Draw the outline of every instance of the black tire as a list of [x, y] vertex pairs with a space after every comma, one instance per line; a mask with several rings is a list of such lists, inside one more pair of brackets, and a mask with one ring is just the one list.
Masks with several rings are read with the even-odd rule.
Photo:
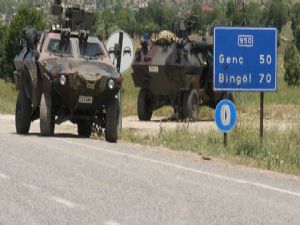
[[184, 118], [194, 120], [192, 121], [196, 121], [198, 119], [199, 105], [199, 97], [198, 93], [196, 89], [194, 89], [190, 91], [185, 93], [183, 101], [183, 114]]
[[17, 134], [28, 134], [30, 127], [31, 124], [32, 108], [30, 99], [28, 99], [24, 90], [20, 90], [17, 97], [16, 107], [15, 116], [15, 122], [16, 130]]
[[79, 122], [78, 120], [77, 126], [78, 130], [76, 131], [78, 131], [78, 135], [88, 138], [91, 136], [92, 130], [92, 126], [93, 122], [90, 120], [80, 120]]
[[105, 137], [106, 141], [113, 143], [116, 143], [118, 138], [118, 133], [119, 115], [120, 111], [119, 100], [115, 98], [106, 106], [106, 110], [105, 129]]
[[152, 107], [151, 100], [149, 97], [149, 92], [145, 89], [141, 89], [139, 92], [137, 103], [137, 109], [138, 117], [140, 121], [150, 121], [150, 120], [152, 116], [153, 111]]
[[55, 121], [53, 110], [53, 101], [51, 93], [46, 92], [42, 94], [42, 96], [40, 106], [40, 131], [42, 136], [53, 136], [54, 134], [55, 125]]

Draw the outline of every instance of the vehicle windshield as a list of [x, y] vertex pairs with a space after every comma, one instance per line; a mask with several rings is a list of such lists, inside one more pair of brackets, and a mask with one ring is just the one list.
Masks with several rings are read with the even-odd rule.
[[99, 44], [100, 43], [95, 43], [89, 42], [85, 45], [84, 44], [80, 45], [80, 56], [83, 57], [97, 57], [103, 55], [103, 52]]
[[59, 39], [50, 39], [48, 46], [48, 51], [53, 53], [60, 54], [65, 54], [69, 55], [73, 54], [71, 52], [71, 42], [65, 43], [63, 45]]

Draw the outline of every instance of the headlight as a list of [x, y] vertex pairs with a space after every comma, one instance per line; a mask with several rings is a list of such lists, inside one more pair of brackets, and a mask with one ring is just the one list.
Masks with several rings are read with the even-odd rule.
[[110, 79], [108, 82], [108, 88], [112, 90], [114, 88], [115, 84], [114, 80]]
[[63, 87], [66, 83], [66, 77], [63, 75], [61, 75], [60, 79], [60, 83]]

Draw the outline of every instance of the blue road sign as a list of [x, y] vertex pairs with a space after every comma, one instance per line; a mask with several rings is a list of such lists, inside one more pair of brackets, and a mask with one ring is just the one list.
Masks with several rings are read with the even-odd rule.
[[214, 86], [215, 90], [232, 91], [241, 91], [274, 92], [277, 88], [277, 32], [276, 28], [258, 28], [236, 27], [216, 27], [214, 31]]
[[237, 113], [236, 108], [232, 101], [228, 100], [223, 100], [219, 102], [215, 110], [215, 121], [218, 128], [221, 132], [226, 133], [230, 132], [234, 127], [236, 123], [237, 119]]

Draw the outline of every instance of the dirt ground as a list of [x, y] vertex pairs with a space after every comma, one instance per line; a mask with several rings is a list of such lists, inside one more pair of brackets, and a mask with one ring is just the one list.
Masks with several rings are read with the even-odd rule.
[[[172, 121], [167, 118], [162, 117], [158, 117], [152, 118], [152, 120], [148, 122], [141, 121], [140, 122], [136, 116], [131, 116], [123, 118], [123, 122], [122, 124], [124, 129], [130, 129], [138, 133], [143, 134], [156, 134], [162, 129], [174, 129], [182, 127], [187, 128], [192, 132], [206, 133], [210, 131], [216, 131], [218, 130], [214, 121], [206, 121], [186, 122], [182, 122]], [[289, 120], [272, 120], [264, 119], [264, 126], [266, 130], [270, 130], [275, 129], [281, 131], [286, 131], [294, 128], [300, 125], [300, 123], [296, 123]], [[241, 118], [241, 121], [238, 121], [237, 124], [238, 125], [242, 123], [247, 126], [259, 127], [260, 121], [257, 119], [250, 120], [248, 119], [244, 121]]]
[[[154, 117], [151, 121], [145, 122], [139, 120], [137, 116], [132, 116], [128, 117], [124, 117], [122, 121], [122, 129], [128, 129], [142, 135], [154, 135], [158, 134], [161, 129], [167, 129], [173, 130], [177, 128], [186, 128], [192, 132], [202, 133], [206, 133], [212, 131], [216, 131], [218, 130], [214, 121], [203, 121], [189, 122], [173, 121], [168, 118], [164, 117]], [[275, 129], [279, 131], [284, 131], [292, 129], [296, 127], [296, 126], [300, 126], [300, 122], [293, 122], [289, 120], [274, 120], [264, 119], [264, 126], [266, 130], [270, 130]], [[61, 125], [56, 125], [56, 130], [62, 130], [66, 129], [75, 133], [78, 127], [70, 122], [66, 122]], [[259, 120], [255, 118], [254, 120], [242, 120], [237, 122], [237, 126], [241, 124], [255, 127], [259, 128]], [[6, 120], [10, 121], [13, 126], [14, 122], [14, 115], [0, 115], [0, 120]], [[39, 121], [36, 121], [34, 123], [38, 125]]]

